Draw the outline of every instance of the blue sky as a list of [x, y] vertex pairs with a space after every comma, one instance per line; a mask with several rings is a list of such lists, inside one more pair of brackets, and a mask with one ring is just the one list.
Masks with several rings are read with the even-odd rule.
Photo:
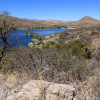
[[73, 21], [78, 20], [84, 16], [90, 16], [96, 19], [99, 19], [100, 21], [100, 0], [0, 0], [0, 11], [7, 9], [11, 14], [11, 16], [15, 16], [16, 17], [32, 19], [45, 20], [60, 20]]

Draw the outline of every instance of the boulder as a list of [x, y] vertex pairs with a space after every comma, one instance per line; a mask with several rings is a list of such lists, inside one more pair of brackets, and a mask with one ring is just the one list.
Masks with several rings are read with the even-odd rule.
[[9, 92], [7, 97], [6, 100], [72, 100], [73, 98], [73, 94], [75, 91], [74, 87], [72, 85], [62, 84], [61, 84], [50, 82], [45, 81], [41, 80], [32, 80], [28, 82], [29, 83], [24, 84], [20, 90], [17, 90], [17, 88], [12, 90]]

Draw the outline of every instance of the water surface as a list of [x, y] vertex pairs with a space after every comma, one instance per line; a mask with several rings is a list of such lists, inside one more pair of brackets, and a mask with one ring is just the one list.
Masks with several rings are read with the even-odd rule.
[[12, 31], [12, 35], [9, 40], [14, 47], [19, 46], [24, 46], [28, 47], [28, 43], [30, 42], [34, 42], [30, 39], [33, 39], [33, 36], [25, 36], [25, 33], [28, 32], [28, 33], [32, 32], [37, 33], [42, 36], [46, 36], [50, 35], [61, 32], [69, 29], [66, 29], [62, 27], [63, 28], [57, 29], [51, 29], [37, 30], [18, 30]]

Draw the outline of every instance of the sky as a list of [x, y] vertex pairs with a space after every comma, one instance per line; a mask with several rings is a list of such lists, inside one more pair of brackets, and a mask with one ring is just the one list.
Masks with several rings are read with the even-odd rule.
[[57, 20], [72, 21], [76, 21], [80, 19], [85, 16], [90, 16], [96, 19], [99, 19], [100, 21], [100, 0], [0, 0], [0, 11], [5, 10], [7, 9], [11, 14], [11, 16], [22, 18], [32, 19], [45, 20]]

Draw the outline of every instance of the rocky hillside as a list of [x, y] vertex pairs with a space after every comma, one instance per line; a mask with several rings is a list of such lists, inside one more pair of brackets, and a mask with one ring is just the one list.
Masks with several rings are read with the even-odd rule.
[[54, 25], [60, 25], [65, 26], [63, 25], [68, 26], [73, 26], [71, 27], [77, 26], [75, 27], [80, 26], [87, 26], [87, 27], [100, 25], [100, 20], [98, 20], [88, 16], [86, 16], [81, 19], [77, 21], [68, 21], [54, 20], [48, 20], [44, 22]]
[[[20, 47], [15, 49], [13, 48], [8, 50], [5, 54], [0, 64], [1, 68], [0, 73], [0, 100], [100, 100], [100, 27], [90, 27], [92, 28], [87, 28], [75, 29], [63, 32], [59, 35], [57, 34], [50, 36], [49, 36], [47, 40], [51, 40], [43, 44], [43, 46], [39, 48], [34, 47], [32, 48]], [[40, 45], [39, 43], [38, 46]]]
[[[12, 23], [15, 28], [20, 30], [21, 28], [21, 30], [28, 29], [29, 29], [29, 30], [33, 28], [34, 29], [36, 27], [43, 27], [47, 26], [48, 28], [49, 25], [43, 21], [41, 20], [37, 20], [23, 19], [20, 18], [9, 16], [6, 17], [7, 22], [11, 24]], [[2, 26], [2, 21], [5, 17], [5, 16], [0, 14], [0, 26]]]
[[[85, 17], [77, 21], [69, 21], [55, 20], [37, 20], [23, 19], [15, 17], [9, 16], [6, 18], [10, 24], [12, 23], [15, 28], [15, 29], [22, 30], [28, 30], [37, 29], [41, 28], [39, 29], [43, 28], [47, 28], [50, 27], [48, 28], [52, 27], [51, 28], [57, 25], [57, 26], [61, 26], [74, 27], [79, 27], [83, 26], [81, 27], [86, 26], [87, 27], [100, 25], [100, 20], [97, 20], [92, 18], [88, 16]], [[0, 15], [0, 26], [2, 26], [2, 21], [4, 17], [3, 15]]]
[[85, 26], [83, 25], [89, 26], [94, 25], [92, 26], [99, 25], [100, 25], [100, 20], [94, 19], [88, 16], [86, 16], [84, 17], [78, 21], [77, 21], [72, 24], [78, 25], [82, 25]]
[[[71, 85], [64, 84], [60, 84], [49, 82], [48, 82], [41, 80], [32, 80], [30, 81], [25, 84], [19, 84], [19, 86], [13, 86], [13, 84], [11, 84], [8, 82], [9, 83], [5, 86], [4, 85], [0, 87], [1, 92], [0, 95], [0, 100], [60, 100], [58, 99], [63, 100], [72, 100], [74, 98], [75, 88]], [[8, 88], [6, 88], [7, 85]]]

